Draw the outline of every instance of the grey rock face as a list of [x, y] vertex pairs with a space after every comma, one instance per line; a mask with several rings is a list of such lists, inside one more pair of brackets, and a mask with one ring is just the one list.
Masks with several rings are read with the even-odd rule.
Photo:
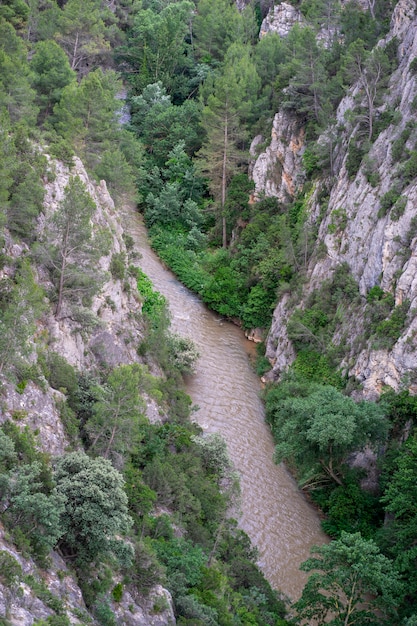
[[39, 442], [43, 450], [54, 456], [62, 455], [69, 443], [65, 435], [59, 413], [59, 403], [64, 400], [63, 394], [50, 388], [46, 383], [43, 390], [29, 380], [24, 390], [20, 392], [11, 384], [4, 384], [3, 391], [2, 406], [0, 406], [0, 424], [7, 420], [13, 420], [29, 426], [34, 431], [39, 433]]
[[283, 37], [287, 36], [290, 31], [296, 23], [300, 23], [303, 19], [301, 14], [295, 7], [290, 4], [284, 2], [273, 7], [268, 13], [268, 14], [262, 23], [259, 36], [261, 37], [270, 32], [275, 33]]
[[[110, 265], [113, 254], [127, 254], [121, 223], [104, 181], [96, 184], [90, 180], [80, 159], [75, 159], [71, 171], [61, 162], [51, 162], [55, 173], [54, 181], [46, 183], [45, 212], [38, 221], [39, 235], [43, 231], [47, 216], [52, 215], [63, 198], [70, 176], [80, 176], [97, 207], [93, 220], [93, 227], [104, 227], [109, 230], [111, 237], [110, 252], [98, 261], [99, 269], [107, 274], [107, 279], [101, 291], [94, 299], [90, 310], [91, 322], [85, 327], [73, 317], [69, 306], [58, 321], [51, 312], [40, 321], [34, 341], [31, 362], [36, 362], [36, 347], [48, 349], [58, 353], [74, 366], [82, 370], [98, 364], [112, 367], [122, 364], [141, 361], [136, 350], [143, 337], [141, 306], [134, 277], [125, 276], [124, 281], [111, 277]], [[55, 614], [46, 601], [34, 591], [25, 576], [30, 575], [42, 581], [44, 585], [62, 604], [71, 624], [98, 624], [88, 612], [75, 578], [57, 553], [50, 553], [51, 566], [41, 571], [33, 560], [23, 557], [9, 540], [0, 523], [0, 551], [7, 551], [22, 567], [22, 577], [14, 584], [5, 584], [0, 574], [0, 617], [6, 617], [13, 626], [30, 626]], [[27, 425], [37, 433], [40, 447], [53, 457], [64, 454], [69, 444], [60, 417], [60, 403], [65, 400], [65, 394], [51, 388], [45, 379], [37, 384], [30, 380], [18, 387], [1, 379], [0, 424], [7, 420], [12, 420], [23, 427]], [[168, 591], [157, 584], [146, 598], [141, 597], [135, 588], [126, 586], [120, 604], [108, 599], [119, 626], [175, 626], [172, 599]], [[24, 246], [15, 245], [11, 240], [6, 242], [7, 253], [16, 258], [27, 252]], [[148, 399], [146, 411], [152, 421], [160, 419], [159, 408], [154, 400]], [[47, 288], [49, 279], [45, 268], [40, 265], [37, 269], [39, 282]], [[6, 266], [0, 276], [8, 276]]]
[[[255, 184], [254, 200], [258, 200], [262, 197], [277, 197], [280, 201], [285, 202], [294, 197], [295, 193], [302, 185], [304, 178], [302, 166], [302, 155], [304, 151], [304, 131], [300, 124], [291, 112], [280, 110], [274, 117], [271, 135], [271, 141], [269, 145], [256, 159], [251, 169], [251, 176]], [[252, 142], [251, 151], [252, 155], [256, 153], [256, 147], [260, 142], [259, 136]]]
[[[363, 384], [366, 397], [375, 397], [385, 384], [397, 389], [403, 384], [413, 391], [417, 392], [417, 382], [414, 375], [417, 358], [417, 319], [414, 312], [417, 305], [417, 243], [415, 223], [417, 200], [417, 183], [414, 179], [401, 191], [401, 208], [389, 210], [385, 216], [378, 216], [382, 196], [397, 185], [401, 163], [394, 162], [392, 155], [392, 143], [400, 137], [408, 122], [414, 122], [415, 114], [411, 109], [411, 103], [417, 95], [417, 81], [409, 69], [410, 62], [417, 56], [417, 34], [416, 3], [412, 0], [400, 0], [394, 11], [388, 40], [396, 35], [399, 39], [399, 66], [392, 76], [380, 112], [390, 105], [401, 113], [401, 118], [380, 134], [369, 151], [368, 161], [380, 180], [373, 188], [368, 181], [364, 162], [353, 180], [349, 177], [346, 167], [349, 140], [356, 130], [344, 120], [346, 111], [353, 108], [353, 97], [359, 94], [355, 86], [339, 105], [338, 119], [345, 127], [336, 159], [335, 181], [332, 185], [327, 212], [320, 223], [317, 245], [325, 246], [327, 253], [323, 259], [313, 255], [308, 269], [303, 301], [310, 292], [331, 276], [335, 268], [342, 263], [347, 263], [358, 284], [363, 297], [375, 284], [394, 295], [396, 306], [408, 299], [411, 306], [403, 333], [391, 350], [375, 350], [370, 343], [359, 353], [345, 363], [350, 375], [355, 375]], [[293, 311], [284, 298], [276, 308], [267, 345], [267, 354], [273, 365], [271, 376], [277, 377], [294, 358], [285, 330], [286, 322]], [[254, 170], [258, 188], [280, 198], [283, 191], [274, 184], [274, 176], [281, 176], [282, 165], [280, 160], [272, 177], [268, 172], [268, 166], [264, 166], [262, 177], [259, 173], [260, 163]], [[350, 318], [350, 312], [346, 311], [346, 329], [351, 345], [363, 330], [363, 320]], [[318, 222], [319, 213], [313, 194], [311, 202], [311, 220]], [[412, 151], [417, 139], [417, 130], [413, 129], [405, 147]]]
[[[93, 314], [88, 333], [73, 318], [67, 310], [58, 321], [52, 315], [48, 317], [47, 326], [51, 348], [62, 355], [73, 365], [79, 367], [92, 365], [96, 359], [102, 364], [108, 358], [107, 365], [114, 366], [139, 360], [136, 349], [144, 335], [139, 317], [134, 314], [141, 310], [135, 280], [127, 275], [123, 281], [112, 279], [110, 271], [110, 265], [113, 254], [126, 254], [126, 247], [122, 237], [123, 230], [112, 199], [103, 180], [98, 185], [91, 181], [81, 161], [75, 157], [74, 165], [70, 170], [60, 162], [55, 163], [55, 180], [46, 185], [45, 212], [47, 216], [52, 215], [63, 198], [70, 176], [78, 176], [85, 185], [97, 208], [93, 218], [94, 226], [107, 228], [111, 235], [111, 245], [110, 252], [99, 260], [99, 270], [106, 273], [108, 278], [99, 294], [94, 297], [90, 310]], [[44, 226], [40, 219], [39, 229], [41, 234]], [[100, 351], [100, 344], [105, 347]]]

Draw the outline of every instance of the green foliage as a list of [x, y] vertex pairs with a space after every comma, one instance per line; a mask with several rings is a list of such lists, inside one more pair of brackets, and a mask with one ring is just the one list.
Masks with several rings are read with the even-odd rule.
[[[48, 123], [55, 131], [59, 135], [69, 143], [85, 161], [86, 165], [94, 169], [100, 162], [100, 153], [105, 150], [110, 142], [116, 142], [120, 137], [120, 130], [117, 120], [117, 112], [121, 106], [115, 95], [121, 90], [121, 85], [115, 72], [111, 71], [95, 70], [86, 75], [81, 81], [79, 85], [75, 82], [71, 82], [62, 89], [60, 100], [55, 106]], [[71, 0], [71, 2], [79, 3], [79, 0]], [[68, 7], [70, 1], [64, 6]]]
[[124, 280], [126, 271], [126, 255], [123, 251], [119, 253], [113, 253], [112, 255], [109, 269], [112, 276], [114, 280]]
[[37, 256], [44, 261], [48, 268], [54, 285], [56, 302], [55, 314], [58, 319], [65, 301], [69, 301], [74, 305], [80, 305], [84, 298], [91, 297], [98, 291], [101, 286], [103, 275], [97, 270], [97, 261], [105, 252], [105, 240], [97, 232], [93, 238], [91, 219], [97, 208], [81, 179], [77, 176], [71, 178], [65, 190], [65, 195], [57, 210], [48, 222], [43, 243], [37, 248]]
[[358, 172], [365, 154], [365, 150], [360, 146], [354, 138], [352, 138], [349, 144], [349, 148], [346, 160], [346, 168], [349, 176], [352, 180]]
[[344, 304], [352, 306], [358, 297], [358, 286], [351, 274], [347, 264], [341, 264], [336, 269], [331, 279], [322, 282], [322, 286], [311, 293], [303, 309], [296, 309], [289, 321], [287, 329], [289, 337], [292, 341], [297, 352], [304, 350], [311, 350], [325, 355], [327, 362], [331, 364], [332, 354], [336, 362], [339, 354], [344, 351], [344, 345], [334, 346], [332, 342], [335, 332], [343, 324], [342, 308]]
[[347, 473], [344, 485], [336, 487], [327, 496], [325, 500], [320, 499], [320, 504], [326, 515], [326, 519], [322, 521], [323, 530], [333, 538], [340, 538], [342, 531], [350, 533], [360, 532], [365, 539], [373, 538], [377, 529], [383, 524], [383, 512], [379, 497], [361, 489], [356, 475]]
[[18, 581], [22, 578], [22, 569], [19, 563], [9, 552], [5, 550], [0, 550], [0, 579], [3, 584], [8, 587], [11, 587]]
[[108, 600], [104, 597], [99, 597], [96, 601], [93, 607], [93, 611], [94, 615], [98, 622], [102, 626], [115, 626], [117, 625], [115, 613], [111, 609]]
[[77, 373], [74, 367], [69, 364], [59, 353], [53, 352], [48, 352], [46, 359], [46, 368], [45, 375], [49, 383], [54, 389], [63, 391], [72, 399], [78, 390], [78, 380]]
[[159, 167], [163, 167], [169, 157], [169, 153], [181, 142], [184, 142], [185, 151], [189, 156], [201, 146], [201, 138], [199, 130], [200, 117], [198, 105], [192, 100], [186, 100], [181, 106], [175, 106], [160, 81], [155, 83], [147, 85], [140, 96], [133, 96], [130, 101], [132, 116], [132, 127], [140, 137], [145, 146], [148, 153], [152, 155], [152, 163], [156, 163]]
[[290, 381], [283, 383], [268, 393], [266, 399], [266, 410], [267, 418], [271, 425], [276, 443], [275, 454], [277, 462], [286, 459], [294, 462], [297, 468], [300, 480], [305, 485], [313, 487], [327, 480], [343, 485], [344, 465], [350, 453], [367, 445], [375, 445], [387, 435], [388, 425], [382, 409], [375, 404], [366, 402], [356, 403], [331, 386], [319, 385], [315, 383], [299, 383], [295, 385]]
[[402, 332], [409, 312], [410, 302], [406, 300], [401, 304], [395, 307], [388, 319], [383, 320], [376, 325], [374, 329], [376, 341], [380, 348], [390, 349], [400, 337]]
[[132, 557], [131, 547], [120, 538], [120, 534], [127, 531], [132, 523], [127, 513], [127, 497], [124, 491], [124, 482], [122, 476], [107, 459], [100, 458], [92, 459], [80, 452], [75, 452], [58, 459], [54, 476], [56, 483], [57, 494], [65, 498], [65, 507], [61, 516], [61, 523], [64, 533], [60, 543], [62, 551], [68, 556], [76, 557], [78, 564], [88, 564], [103, 556], [113, 554], [122, 562], [129, 562]]
[[400, 197], [400, 193], [397, 188], [393, 187], [381, 197], [380, 202], [380, 208], [378, 211], [378, 218], [384, 217], [395, 204]]
[[394, 163], [401, 161], [406, 156], [408, 156], [408, 152], [406, 148], [406, 144], [411, 134], [411, 128], [407, 127], [402, 132], [399, 138], [395, 140], [392, 144], [391, 151], [391, 155]]
[[183, 575], [185, 584], [190, 587], [197, 585], [200, 581], [202, 577], [202, 566], [206, 563], [207, 557], [203, 552], [200, 547], [193, 545], [189, 540], [183, 538], [173, 539], [169, 542], [162, 540], [152, 542], [160, 561], [167, 567], [167, 574], [169, 578]]
[[144, 368], [136, 363], [132, 365], [122, 365], [114, 369], [108, 376], [105, 384], [94, 391], [96, 400], [91, 409], [91, 417], [84, 423], [84, 430], [88, 437], [88, 447], [91, 453], [111, 459], [120, 466], [126, 458], [130, 450], [135, 446], [138, 426], [143, 419], [145, 404], [140, 394], [141, 389], [143, 386]]
[[193, 374], [195, 370], [196, 363], [199, 357], [199, 354], [192, 340], [191, 339], [170, 333], [167, 338], [168, 344], [169, 357], [172, 367], [178, 370], [182, 375]]
[[409, 65], [409, 69], [410, 71], [413, 75], [417, 74], [417, 57], [414, 57], [411, 61]]
[[375, 301], [379, 301], [384, 298], [385, 294], [385, 293], [379, 285], [375, 285], [368, 291], [367, 298], [367, 303], [371, 303]]
[[417, 176], [417, 151], [414, 150], [409, 153], [409, 157], [407, 161], [402, 165], [401, 170], [402, 177], [404, 181], [405, 185], [411, 183]]
[[303, 570], [309, 572], [313, 571], [303, 591], [301, 599], [295, 603], [298, 619], [318, 619], [327, 621], [327, 616], [331, 616], [333, 624], [351, 626], [357, 623], [381, 624], [381, 620], [375, 616], [376, 609], [383, 620], [389, 620], [389, 624], [397, 620], [397, 607], [403, 593], [403, 589], [393, 563], [381, 553], [373, 541], [362, 538], [360, 533], [349, 534], [342, 531], [341, 538], [324, 546], [312, 548], [315, 555], [302, 565]]
[[36, 596], [38, 598], [59, 616], [63, 617], [64, 619], [60, 621], [58, 620], [51, 623], [57, 626], [67, 626], [69, 620], [66, 617], [66, 613], [63, 602], [59, 597], [51, 592], [46, 585], [43, 579], [34, 575], [30, 574], [24, 577], [24, 582], [29, 586]]
[[400, 196], [397, 200], [392, 208], [390, 215], [391, 220], [394, 221], [398, 221], [403, 214], [404, 214], [406, 206], [408, 201], [406, 197], [402, 196]]
[[58, 494], [56, 490], [45, 483], [45, 466], [40, 462], [34, 461], [29, 464], [22, 464], [18, 467], [9, 471], [8, 475], [2, 478], [7, 481], [7, 485], [2, 495], [8, 502], [5, 515], [5, 522], [12, 528], [16, 526], [16, 530], [23, 539], [29, 551], [41, 560], [45, 558], [63, 534], [60, 517], [64, 507], [64, 498]]
[[192, 2], [185, 0], [175, 3], [168, 3], [157, 10], [150, 8], [142, 8], [135, 11], [132, 27], [128, 34], [126, 43], [116, 51], [116, 58], [123, 63], [124, 74], [136, 93], [142, 92], [148, 84], [160, 81], [169, 92], [179, 99], [185, 100], [199, 82], [196, 68], [191, 61], [190, 56], [192, 52], [187, 36], [194, 6]]
[[382, 538], [389, 555], [393, 557], [404, 581], [407, 585], [407, 594], [411, 608], [415, 610], [415, 597], [417, 586], [417, 580], [415, 568], [416, 556], [415, 536], [416, 514], [414, 503], [416, 494], [416, 458], [417, 446], [415, 432], [411, 436], [398, 453], [388, 480], [385, 492], [381, 499], [389, 516], [389, 520], [386, 527], [382, 529]]
[[0, 374], [3, 373], [10, 377], [16, 374], [23, 361], [33, 350], [30, 339], [35, 331], [37, 321], [45, 309], [44, 295], [43, 291], [35, 281], [33, 272], [28, 261], [24, 260], [15, 275], [12, 283], [5, 287], [5, 297], [0, 307]]
[[149, 278], [139, 269], [137, 271], [137, 283], [139, 292], [144, 299], [142, 307], [142, 311], [151, 319], [157, 319], [161, 312], [166, 306], [166, 301], [164, 296], [153, 290], [152, 284]]
[[121, 583], [117, 583], [113, 589], [112, 591], [112, 595], [113, 599], [115, 602], [119, 602], [122, 600], [123, 594], [123, 584]]
[[340, 390], [345, 387], [345, 383], [340, 372], [336, 370], [328, 356], [311, 349], [303, 349], [298, 352], [295, 360], [292, 365], [292, 369], [297, 375], [306, 380], [319, 383], [331, 385]]
[[71, 68], [66, 55], [62, 49], [56, 42], [48, 40], [49, 41], [42, 41], [36, 44], [35, 53], [31, 60], [30, 66], [35, 75], [33, 85], [37, 92], [37, 102], [41, 110], [42, 120], [52, 113], [53, 108], [60, 100], [64, 88], [69, 84], [75, 80], [76, 74]]
[[411, 420], [417, 426], [417, 397], [410, 395], [409, 390], [403, 390], [398, 393], [396, 393], [391, 389], [384, 392], [381, 396], [380, 400], [384, 407], [388, 417], [396, 430], [399, 431], [406, 426], [408, 420]]

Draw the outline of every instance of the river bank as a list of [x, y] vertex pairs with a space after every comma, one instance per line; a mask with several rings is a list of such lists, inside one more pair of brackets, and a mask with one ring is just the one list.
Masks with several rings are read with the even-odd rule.
[[241, 510], [238, 521], [240, 526], [248, 535], [259, 553], [259, 565], [272, 586], [293, 600], [298, 598], [306, 581], [306, 575], [298, 569], [300, 564], [308, 558], [311, 546], [325, 542], [326, 538], [320, 527], [319, 515], [307, 500], [286, 468], [273, 462], [274, 445], [270, 431], [264, 419], [264, 408], [260, 398], [261, 384], [248, 358], [256, 346], [246, 339], [242, 330], [210, 311], [164, 267], [150, 247], [141, 217], [131, 208], [127, 208], [124, 215], [125, 227], [134, 240], [141, 257], [139, 263], [157, 290], [168, 299], [172, 330], [180, 335], [190, 337], [195, 344], [200, 355], [195, 374], [187, 380], [187, 392], [198, 409], [194, 414], [195, 419], [205, 432], [219, 432], [227, 442], [229, 454], [240, 476], [241, 492]]

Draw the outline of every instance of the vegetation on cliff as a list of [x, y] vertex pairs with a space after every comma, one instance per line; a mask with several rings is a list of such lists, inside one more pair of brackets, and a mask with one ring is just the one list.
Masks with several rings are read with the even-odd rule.
[[[399, 121], [395, 109], [381, 106], [388, 80], [397, 63], [397, 41], [375, 45], [387, 32], [394, 2], [369, 2], [366, 10], [355, 3], [304, 0], [296, 3], [304, 19], [284, 38], [272, 33], [258, 40], [259, 25], [271, 3], [250, 2], [241, 13], [230, 0], [102, 2], [95, 0], [38, 3], [15, 0], [0, 5], [0, 220], [2, 252], [0, 256], [0, 375], [21, 394], [30, 381], [60, 393], [60, 413], [72, 448], [56, 462], [40, 451], [34, 434], [19, 425], [26, 415], [17, 409], [1, 426], [0, 481], [1, 519], [22, 554], [32, 555], [45, 568], [51, 548], [57, 548], [75, 570], [87, 606], [102, 625], [117, 623], [113, 610], [128, 588], [144, 595], [160, 580], [172, 591], [178, 624], [275, 625], [285, 623], [285, 608], [254, 565], [256, 557], [246, 537], [226, 515], [236, 495], [235, 479], [221, 440], [204, 437], [190, 420], [190, 400], [181, 390], [181, 375], [193, 371], [194, 347], [170, 333], [165, 303], [134, 264], [128, 234], [123, 249], [111, 251], [111, 232], [102, 224], [91, 225], [96, 208], [83, 181], [71, 173], [62, 198], [57, 198], [53, 215], [44, 215], [44, 187], [56, 177], [54, 157], [72, 169], [74, 155], [83, 159], [92, 178], [105, 180], [118, 208], [123, 200], [134, 198], [146, 221], [155, 249], [186, 285], [223, 316], [240, 320], [245, 328], [268, 327], [277, 299], [287, 293], [298, 303], [310, 258], [326, 252], [315, 245], [320, 220], [307, 219], [313, 193], [323, 218], [328, 201], [340, 136], [335, 118], [337, 105], [354, 83], [358, 90], [346, 123], [356, 130], [349, 142], [346, 169], [352, 179], [364, 164], [370, 186], [378, 185], [378, 174], [367, 154], [380, 132]], [[335, 540], [304, 565], [307, 571], [316, 570], [294, 610], [294, 623], [331, 614], [332, 623], [415, 623], [417, 593], [414, 506], [416, 401], [405, 391], [384, 393], [378, 403], [356, 403], [347, 397], [357, 384], [337, 368], [350, 351], [344, 325], [347, 306], [365, 319], [364, 340], [389, 349], [395, 342], [409, 314], [409, 302], [398, 304], [376, 284], [363, 298], [347, 266], [342, 264], [291, 316], [287, 331], [297, 357], [286, 379], [266, 390], [268, 420], [277, 439], [277, 460], [285, 459], [325, 514], [324, 527]], [[111, 366], [102, 359], [87, 368], [77, 369], [49, 347], [43, 321], [52, 311], [57, 324], [69, 319], [83, 337], [100, 325], [90, 305], [110, 275], [128, 293], [137, 278], [144, 327], [134, 363]], [[251, 137], [266, 130], [279, 107], [292, 112], [304, 127], [308, 144], [304, 153], [305, 185], [285, 203], [269, 197], [248, 202], [253, 186], [247, 175]], [[415, 129], [409, 124], [393, 148], [400, 163], [396, 184], [380, 197], [380, 215], [399, 219], [404, 209], [401, 192], [416, 176], [416, 150], [404, 147]], [[372, 492], [363, 488], [364, 473], [353, 460], [359, 451], [373, 452], [379, 476]], [[46, 623], [68, 624], [65, 607], [33, 580], [27, 581], [55, 612]], [[24, 579], [19, 568], [3, 550], [1, 582], [11, 589]], [[346, 227], [346, 211], [334, 211], [328, 231], [335, 235]], [[145, 415], [146, 400], [156, 402], [164, 419], [151, 425]], [[108, 273], [100, 269], [99, 258], [111, 254]], [[109, 295], [104, 306], [116, 307]], [[124, 88], [129, 110], [126, 120]]]

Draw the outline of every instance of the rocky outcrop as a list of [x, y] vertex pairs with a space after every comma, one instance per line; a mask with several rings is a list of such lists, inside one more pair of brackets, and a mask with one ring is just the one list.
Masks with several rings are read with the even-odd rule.
[[270, 9], [261, 26], [259, 36], [262, 37], [268, 33], [273, 32], [283, 37], [287, 36], [290, 31], [296, 23], [301, 23], [303, 19], [300, 11], [290, 4], [283, 2]]
[[[93, 230], [104, 229], [108, 231], [110, 244], [97, 264], [97, 268], [106, 278], [101, 290], [93, 299], [87, 318], [78, 318], [67, 302], [58, 320], [50, 310], [37, 322], [36, 335], [32, 339], [32, 353], [27, 359], [35, 365], [38, 353], [46, 354], [50, 351], [57, 353], [78, 369], [93, 371], [97, 366], [114, 367], [118, 365], [141, 361], [137, 349], [143, 338], [144, 325], [135, 277], [128, 274], [127, 267], [124, 277], [113, 277], [111, 271], [112, 256], [117, 255], [134, 265], [139, 252], [126, 248], [123, 229], [120, 218], [104, 181], [97, 184], [90, 179], [81, 161], [75, 158], [71, 169], [60, 162], [50, 161], [51, 180], [45, 182], [44, 214], [39, 217], [38, 234], [41, 239], [49, 217], [53, 215], [63, 198], [70, 177], [77, 176], [82, 180], [96, 207], [93, 219]], [[20, 569], [20, 573], [13, 582], [0, 570], [0, 616], [13, 626], [28, 626], [55, 615], [66, 615], [71, 624], [98, 624], [85, 605], [75, 577], [61, 557], [55, 552], [51, 552], [47, 569], [42, 569], [30, 558], [23, 555], [8, 539], [8, 535], [0, 523], [0, 557], [6, 553]], [[61, 409], [66, 399], [65, 390], [59, 391], [51, 388], [39, 370], [33, 380], [29, 378], [15, 383], [1, 379], [0, 424], [7, 420], [34, 431], [39, 447], [52, 457], [62, 456], [70, 446], [61, 418]], [[142, 596], [134, 586], [123, 585], [123, 595], [117, 603], [109, 593], [106, 601], [115, 618], [117, 624], [129, 626], [173, 626], [175, 622], [171, 594], [159, 584], [153, 587], [147, 596]], [[28, 253], [27, 246], [14, 243], [6, 232], [5, 253], [14, 260]], [[48, 273], [39, 261], [33, 268], [46, 293], [51, 286]], [[161, 409], [154, 400], [145, 398], [149, 420], [154, 421], [161, 420]], [[5, 266], [0, 277], [13, 274], [13, 268]]]
[[[45, 217], [51, 216], [64, 197], [65, 188], [71, 176], [78, 176], [84, 183], [97, 208], [93, 217], [95, 227], [105, 228], [111, 234], [111, 243], [109, 253], [101, 257], [98, 264], [98, 269], [107, 276], [107, 280], [89, 308], [90, 316], [87, 324], [83, 324], [67, 311], [57, 320], [51, 313], [45, 324], [48, 334], [48, 341], [50, 348], [65, 357], [71, 364], [80, 368], [90, 366], [96, 362], [113, 367], [121, 364], [139, 361], [136, 349], [143, 337], [143, 328], [140, 316], [141, 307], [134, 278], [129, 276], [126, 268], [125, 277], [121, 280], [112, 278], [110, 270], [111, 259], [114, 254], [124, 254], [127, 260], [128, 256], [123, 237], [123, 230], [112, 199], [103, 180], [97, 185], [90, 179], [81, 161], [76, 157], [72, 169], [59, 162], [54, 163], [55, 179], [46, 185], [45, 206]], [[42, 235], [45, 219], [39, 223], [39, 234]]]
[[2, 405], [0, 409], [0, 423], [9, 420], [28, 426], [35, 432], [39, 434], [39, 441], [43, 451], [53, 456], [63, 455], [69, 443], [61, 421], [59, 408], [65, 399], [64, 394], [52, 389], [45, 381], [42, 388], [29, 380], [23, 390], [9, 383], [4, 383], [2, 391]]
[[[313, 255], [308, 270], [302, 305], [308, 293], [320, 286], [340, 264], [347, 263], [359, 286], [360, 292], [364, 298], [370, 288], [376, 285], [393, 294], [397, 305], [407, 300], [411, 305], [402, 335], [390, 350], [375, 350], [370, 341], [357, 355], [353, 350], [344, 363], [349, 373], [362, 382], [365, 396], [371, 397], [379, 393], [385, 384], [397, 389], [403, 384], [416, 393], [415, 365], [417, 357], [417, 319], [415, 312], [417, 305], [417, 230], [415, 222], [415, 208], [417, 204], [417, 184], [414, 178], [408, 181], [401, 191], [401, 197], [396, 205], [385, 213], [381, 208], [381, 198], [398, 185], [402, 164], [394, 160], [392, 153], [393, 142], [400, 140], [406, 127], [410, 130], [405, 146], [410, 151], [415, 149], [417, 135], [412, 104], [417, 95], [417, 81], [409, 63], [417, 56], [417, 19], [415, 15], [416, 3], [412, 0], [400, 0], [394, 11], [388, 41], [395, 36], [399, 39], [399, 66], [392, 76], [378, 115], [389, 107], [398, 111], [396, 120], [377, 137], [356, 175], [350, 177], [347, 168], [348, 147], [356, 128], [346, 122], [345, 112], [353, 108], [353, 95], [361, 96], [355, 86], [339, 105], [338, 120], [344, 127], [336, 160], [334, 181], [331, 186], [328, 208], [324, 216], [319, 216], [319, 208], [312, 195], [311, 218], [318, 227], [317, 245], [328, 251], [326, 255]], [[289, 317], [294, 309], [284, 298], [276, 308], [267, 344], [267, 354], [273, 365], [273, 377], [279, 376], [292, 360], [293, 354], [285, 329]], [[275, 185], [274, 177], [282, 178], [281, 160], [273, 170], [273, 175], [267, 174], [268, 166], [263, 167], [267, 181], [255, 172], [258, 179], [257, 189], [264, 188], [277, 197], [282, 198], [282, 190]], [[350, 320], [348, 310], [345, 315], [350, 345], [363, 331], [362, 319]], [[369, 169], [375, 174], [370, 182]]]
[[[6, 618], [11, 626], [30, 626], [39, 620], [45, 620], [56, 615], [66, 615], [72, 625], [98, 624], [87, 609], [80, 590], [71, 571], [61, 557], [55, 552], [50, 553], [48, 570], [40, 569], [31, 558], [25, 558], [7, 539], [7, 535], [0, 524], [0, 557], [6, 553], [15, 570], [20, 570], [12, 581], [7, 574], [12, 568], [0, 573], [0, 616]], [[109, 608], [114, 614], [118, 624], [125, 626], [174, 626], [176, 622], [173, 612], [171, 596], [167, 590], [157, 584], [146, 597], [139, 597], [130, 586], [124, 587], [121, 601], [109, 600]]]
[[[251, 168], [250, 173], [255, 185], [254, 198], [255, 202], [263, 197], [276, 197], [283, 203], [293, 198], [304, 182], [304, 175], [302, 165], [302, 156], [304, 149], [305, 132], [299, 121], [290, 111], [281, 110], [275, 115], [272, 128], [271, 141], [268, 147], [258, 155]], [[259, 136], [253, 140], [251, 147], [251, 153], [254, 158], [263, 139]]]

